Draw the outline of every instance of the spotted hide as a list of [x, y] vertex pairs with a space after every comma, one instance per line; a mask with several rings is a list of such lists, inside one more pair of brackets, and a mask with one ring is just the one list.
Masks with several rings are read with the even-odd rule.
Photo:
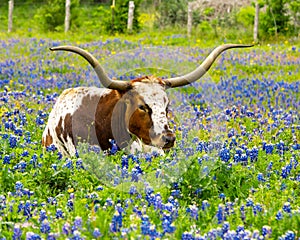
[[68, 89], [64, 91], [58, 99], [49, 117], [48, 123], [43, 134], [42, 142], [45, 147], [49, 146], [53, 144], [65, 155], [75, 155], [76, 151], [76, 146], [79, 141], [84, 141], [94, 145], [99, 145], [102, 150], [108, 150], [111, 146], [111, 139], [115, 140], [119, 148], [124, 148], [129, 147], [131, 151], [142, 150], [150, 151], [155, 150], [161, 152], [161, 149], [173, 147], [175, 136], [168, 126], [167, 111], [169, 102], [165, 90], [165, 85], [160, 79], [147, 77], [132, 81], [132, 88], [128, 91], [122, 91], [92, 87], [81, 87]]

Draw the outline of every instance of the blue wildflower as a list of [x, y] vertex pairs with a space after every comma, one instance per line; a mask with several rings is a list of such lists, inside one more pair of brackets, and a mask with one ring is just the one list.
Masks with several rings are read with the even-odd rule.
[[5, 155], [3, 159], [3, 164], [10, 164], [11, 157], [9, 156], [11, 155]]
[[15, 225], [14, 227], [12, 239], [15, 240], [20, 240], [22, 235], [22, 231], [20, 227], [21, 226]]
[[44, 219], [46, 220], [43, 220], [42, 224], [41, 222], [40, 231], [43, 233], [50, 233], [51, 227], [50, 226], [50, 222], [49, 224], [48, 220]]
[[70, 223], [66, 222], [63, 226], [62, 229], [62, 233], [66, 235], [72, 234], [71, 233], [71, 227]]
[[100, 238], [102, 235], [99, 229], [97, 228], [95, 228], [93, 232], [93, 237], [96, 238]]
[[227, 162], [230, 160], [230, 153], [229, 149], [228, 149], [224, 147], [224, 148], [221, 149], [219, 153], [219, 157], [220, 157], [222, 161]]
[[290, 202], [285, 202], [283, 207], [283, 211], [287, 213], [291, 213], [291, 207]]
[[9, 142], [10, 148], [15, 148], [17, 145], [17, 137], [11, 134], [9, 138]]

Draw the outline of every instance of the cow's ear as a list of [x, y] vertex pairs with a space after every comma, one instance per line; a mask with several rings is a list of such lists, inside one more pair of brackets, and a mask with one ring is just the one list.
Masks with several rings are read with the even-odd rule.
[[128, 131], [128, 121], [126, 121], [126, 114], [128, 106], [129, 106], [130, 100], [125, 98], [121, 98], [117, 103], [114, 108], [111, 120], [111, 126], [113, 137], [116, 142], [118, 146], [118, 147], [122, 149], [127, 147], [129, 145], [131, 138], [130, 134]]

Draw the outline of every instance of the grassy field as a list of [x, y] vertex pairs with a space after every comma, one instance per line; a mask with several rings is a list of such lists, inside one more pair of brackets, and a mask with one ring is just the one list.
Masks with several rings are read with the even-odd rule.
[[[128, 79], [144, 74], [154, 74], [159, 76], [178, 75], [188, 72], [197, 66], [212, 49], [196, 41], [193, 45], [160, 43], [150, 44], [139, 38], [129, 40], [122, 37], [92, 41], [70, 40], [58, 40], [54, 38], [23, 38], [5, 37], [1, 40], [0, 67], [1, 103], [0, 174], [0, 237], [8, 239], [39, 239], [70, 239], [113, 238], [212, 239], [219, 238], [230, 239], [269, 238], [296, 239], [300, 237], [300, 185], [299, 156], [300, 143], [299, 118], [299, 58], [300, 46], [287, 41], [280, 44], [258, 45], [250, 49], [228, 51], [219, 58], [205, 77], [193, 85], [169, 91], [172, 114], [171, 124], [176, 131], [177, 145], [164, 156], [149, 154], [129, 155], [123, 151], [108, 157], [95, 149], [83, 154], [78, 158], [64, 158], [53, 149], [44, 150], [41, 145], [41, 135], [52, 107], [62, 90], [74, 86], [99, 86], [94, 72], [82, 58], [66, 53], [52, 53], [47, 49], [51, 46], [66, 44], [78, 45], [90, 51], [100, 60], [110, 76], [124, 79]], [[159, 37], [171, 42], [184, 37], [183, 35]], [[99, 167], [94, 171], [86, 170], [94, 164]]]
[[[80, 86], [101, 86], [93, 70], [81, 57], [64, 52], [49, 52], [49, 47], [66, 44], [79, 46], [91, 52], [102, 64], [110, 76], [120, 79], [130, 79], [147, 74], [165, 77], [184, 74], [196, 68], [214, 47], [230, 40], [223, 37], [211, 41], [198, 34], [187, 40], [183, 31], [178, 34], [170, 30], [163, 32], [145, 31], [135, 35], [126, 35], [110, 37], [93, 33], [81, 34], [73, 32], [66, 35], [61, 33], [43, 34], [34, 29], [32, 33], [26, 27], [8, 34], [1, 28], [0, 37], [0, 118], [0, 239], [222, 239], [300, 239], [300, 123], [299, 119], [300, 105], [300, 44], [294, 39], [279, 39], [258, 44], [252, 48], [240, 50], [230, 50], [220, 56], [209, 71], [202, 79], [190, 86], [168, 90], [168, 95], [171, 101], [171, 125], [177, 136], [176, 146], [164, 156], [152, 153], [132, 155], [122, 151], [108, 157], [94, 148], [80, 152], [79, 158], [65, 158], [53, 148], [43, 149], [41, 145], [41, 137], [51, 110], [57, 98], [65, 88]], [[251, 43], [250, 39], [235, 39], [234, 43]]]

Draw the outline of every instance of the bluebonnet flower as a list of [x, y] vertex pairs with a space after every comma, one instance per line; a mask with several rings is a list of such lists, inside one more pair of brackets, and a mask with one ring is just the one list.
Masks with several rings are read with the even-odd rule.
[[72, 226], [72, 231], [75, 232], [73, 231], [78, 230], [82, 228], [82, 218], [80, 216], [76, 216]]
[[59, 234], [58, 233], [54, 233], [50, 232], [47, 236], [47, 240], [56, 240], [59, 236]]
[[13, 237], [12, 235], [13, 240], [20, 240], [22, 235], [22, 231], [19, 225], [15, 225], [14, 228], [13, 233]]
[[156, 227], [154, 224], [152, 225], [150, 225], [149, 229], [148, 234], [151, 240], [156, 240], [154, 239], [160, 238], [160, 234], [157, 232]]
[[38, 157], [37, 154], [33, 154], [33, 155], [29, 163], [33, 165], [35, 167], [37, 167], [38, 163], [37, 162]]
[[55, 152], [57, 149], [55, 145], [54, 144], [50, 144], [52, 145], [46, 147], [46, 151], [51, 152]]
[[139, 172], [137, 168], [136, 170], [135, 166], [133, 169], [132, 167], [131, 176], [131, 181], [134, 182], [138, 182], [140, 173]]
[[229, 201], [230, 202], [226, 202], [225, 205], [225, 214], [228, 215], [234, 214], [234, 203]]
[[219, 204], [218, 209], [216, 215], [216, 216], [218, 220], [218, 224], [221, 224], [225, 219], [226, 221], [226, 218], [224, 210], [224, 206], [223, 204]]
[[185, 232], [182, 233], [181, 240], [194, 240], [193, 234], [190, 232], [185, 231]]
[[114, 155], [118, 150], [118, 148], [116, 142], [114, 140], [110, 140], [111, 147], [110, 152], [110, 154]]
[[253, 209], [253, 214], [256, 215], [258, 211], [259, 212], [262, 212], [263, 211], [262, 206], [258, 203], [254, 205], [252, 211]]
[[252, 199], [251, 198], [247, 198], [246, 201], [246, 205], [247, 207], [252, 206], [254, 206], [254, 203]]
[[121, 160], [121, 162], [122, 170], [123, 168], [128, 169], [128, 167], [129, 159], [127, 155], [122, 155]]
[[224, 193], [220, 193], [219, 196], [220, 199], [225, 199], [225, 197], [226, 197]]
[[288, 231], [283, 235], [280, 237], [278, 238], [281, 240], [296, 240], [296, 234], [292, 231], [288, 230], [290, 231]]
[[15, 190], [18, 191], [22, 191], [23, 190], [23, 186], [22, 182], [18, 181], [15, 183]]
[[203, 200], [202, 203], [201, 209], [204, 211], [210, 206], [209, 202], [207, 200]]
[[143, 215], [141, 218], [142, 221], [141, 226], [141, 231], [143, 235], [147, 235], [149, 234], [150, 226], [151, 225], [149, 219], [150, 218], [146, 215]]
[[161, 209], [162, 211], [163, 207], [163, 204], [162, 199], [160, 193], [158, 193], [155, 195], [155, 199], [153, 204], [155, 209]]
[[56, 214], [55, 215], [57, 219], [64, 218], [64, 214], [62, 210], [63, 209], [58, 208], [56, 211]]
[[146, 162], [151, 162], [152, 161], [152, 157], [151, 154], [147, 153], [146, 152], [145, 157]]
[[266, 180], [265, 181], [264, 177], [262, 173], [258, 173], [257, 178], [257, 180], [261, 182], [265, 182]]
[[270, 143], [271, 144], [265, 144], [265, 150], [267, 154], [272, 154], [274, 149], [274, 145]]
[[5, 155], [3, 159], [3, 164], [10, 164], [11, 157], [9, 156], [11, 155]]
[[43, 119], [38, 116], [36, 118], [36, 124], [39, 125], [43, 125], [45, 123], [44, 119]]
[[276, 214], [276, 220], [282, 220], [283, 219], [283, 215], [282, 211], [279, 210]]
[[220, 151], [219, 156], [220, 157], [222, 161], [228, 162], [230, 159], [230, 153], [229, 149], [228, 149], [224, 147], [224, 149], [223, 147]]
[[76, 229], [73, 233], [73, 237], [69, 240], [83, 240], [85, 239], [81, 237], [81, 232], [77, 230]]
[[162, 219], [162, 224], [163, 232], [166, 233], [173, 233], [176, 229], [175, 225], [168, 219], [166, 218], [167, 219]]
[[50, 233], [51, 228], [49, 223], [48, 220], [44, 219], [46, 220], [43, 220], [42, 224], [41, 222], [40, 231], [43, 233]]
[[27, 200], [23, 208], [23, 215], [26, 216], [27, 221], [29, 218], [31, 218], [32, 214], [31, 213], [31, 202], [28, 200]]
[[137, 193], [137, 189], [135, 185], [132, 185], [129, 190], [129, 194], [132, 195], [133, 195]]
[[67, 207], [69, 210], [70, 211], [74, 210], [74, 206], [73, 199], [69, 199], [67, 202]]
[[72, 159], [67, 158], [63, 166], [63, 168], [73, 169], [73, 163]]
[[198, 220], [199, 216], [198, 210], [199, 211], [198, 207], [196, 205], [192, 205], [190, 206], [186, 209], [187, 214], [188, 213], [190, 213], [190, 217], [196, 220]]
[[15, 148], [17, 145], [17, 137], [11, 134], [9, 138], [9, 142], [10, 148]]
[[230, 225], [229, 222], [223, 222], [222, 228], [222, 232], [223, 234], [227, 233], [230, 229]]
[[93, 232], [93, 237], [96, 238], [100, 238], [102, 235], [99, 229], [100, 228], [95, 228]]
[[29, 156], [29, 152], [26, 150], [25, 149], [21, 155], [22, 157], [26, 157]]
[[26, 240], [41, 240], [42, 239], [38, 234], [31, 232], [27, 232], [26, 235]]
[[57, 171], [57, 164], [52, 164], [51, 167], [53, 170]]
[[76, 168], [79, 169], [84, 169], [83, 164], [83, 162], [81, 158], [77, 158], [76, 163]]
[[110, 224], [110, 231], [113, 233], [119, 232], [122, 226], [122, 218], [123, 220], [122, 214], [121, 214], [117, 211], [116, 211], [113, 216], [112, 220]]
[[262, 229], [262, 234], [264, 237], [268, 237], [269, 238], [271, 236], [272, 232], [272, 230], [270, 226], [263, 226]]
[[272, 161], [268, 164], [267, 171], [271, 171], [273, 166], [273, 162]]
[[46, 212], [44, 209], [41, 209], [40, 211], [39, 222], [43, 222], [44, 220], [48, 219]]
[[100, 185], [96, 187], [95, 190], [98, 191], [102, 191], [104, 189], [102, 185], [101, 187]]
[[283, 207], [283, 211], [287, 213], [291, 213], [291, 207], [290, 202], [285, 202]]
[[66, 235], [72, 234], [71, 233], [71, 227], [70, 223], [66, 222], [63, 226], [62, 229], [62, 233]]
[[178, 189], [175, 189], [171, 190], [171, 196], [175, 197], [179, 197], [181, 193], [182, 192]]

